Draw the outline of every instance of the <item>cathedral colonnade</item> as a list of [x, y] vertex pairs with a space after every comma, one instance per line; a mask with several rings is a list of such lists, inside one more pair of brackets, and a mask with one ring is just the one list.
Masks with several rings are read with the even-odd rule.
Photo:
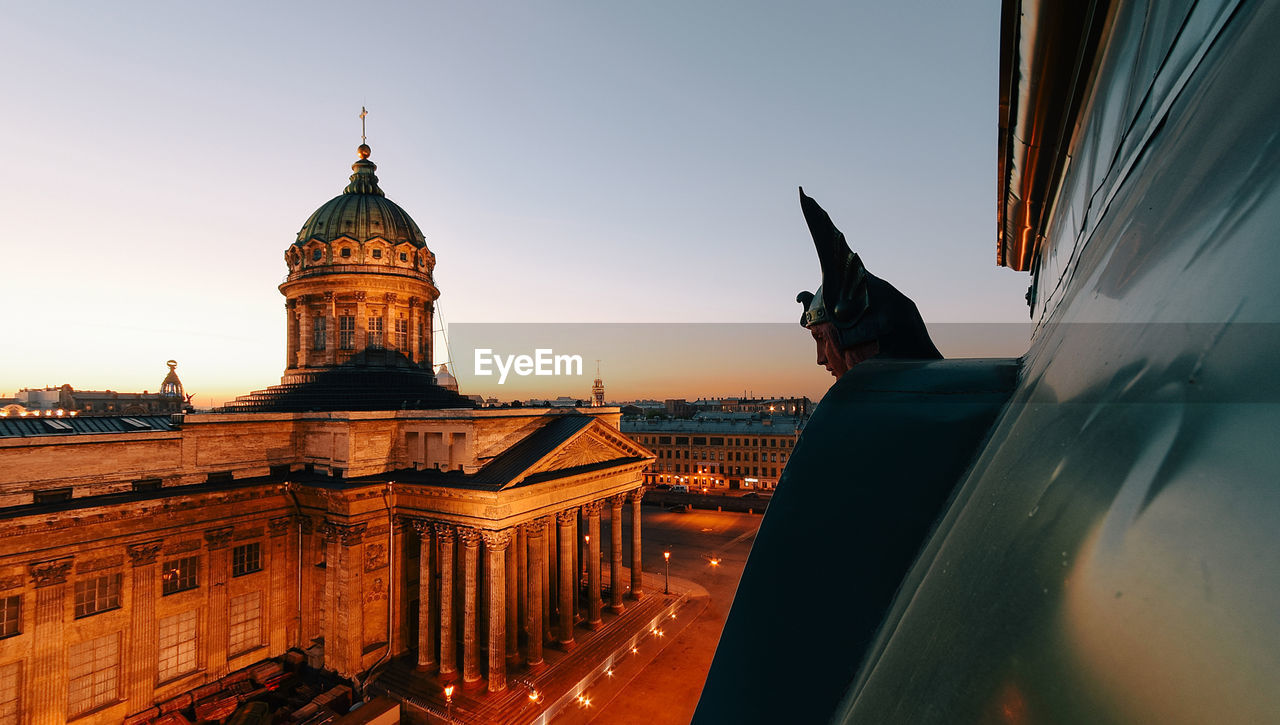
[[[624, 610], [622, 586], [623, 509], [631, 509], [632, 567], [630, 599], [642, 597], [640, 503], [643, 487], [633, 491], [565, 508], [496, 531], [406, 514], [401, 515], [402, 524], [416, 533], [418, 586], [406, 594], [406, 601], [417, 598], [411, 617], [416, 619], [417, 669], [435, 673], [442, 682], [457, 682], [466, 689], [506, 690], [508, 667], [523, 663], [534, 671], [545, 666], [544, 649], [549, 646], [571, 651], [575, 646], [574, 628], [581, 622], [593, 629], [601, 624], [600, 610], [606, 599], [612, 612], [619, 613]], [[579, 545], [576, 520], [580, 512], [586, 516], [590, 533], [589, 552], [576, 573], [572, 567], [574, 547]], [[609, 509], [609, 579], [601, 577], [600, 512]]]

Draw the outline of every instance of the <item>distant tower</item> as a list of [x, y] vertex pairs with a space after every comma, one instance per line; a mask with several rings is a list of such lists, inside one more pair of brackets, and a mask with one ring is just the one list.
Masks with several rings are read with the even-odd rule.
[[604, 407], [604, 386], [600, 376], [599, 363], [597, 359], [597, 374], [592, 387], [592, 393], [593, 407]]
[[160, 395], [167, 398], [174, 398], [183, 403], [185, 398], [182, 384], [175, 370], [177, 362], [171, 359], [165, 362], [169, 369], [167, 374], [163, 380], [159, 390]]

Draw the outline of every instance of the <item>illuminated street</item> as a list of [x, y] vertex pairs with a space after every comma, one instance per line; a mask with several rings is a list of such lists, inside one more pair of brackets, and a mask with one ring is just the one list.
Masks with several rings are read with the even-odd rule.
[[[734, 593], [761, 519], [760, 515], [695, 510], [685, 513], [673, 513], [645, 505], [642, 516], [645, 541], [643, 553], [645, 571], [662, 575], [664, 570], [663, 551], [671, 551], [670, 575], [696, 583], [707, 590], [709, 602], [697, 619], [683, 630], [671, 644], [614, 698], [602, 707], [594, 723], [643, 723], [647, 725], [685, 724], [691, 719]], [[721, 562], [714, 566], [709, 562], [714, 556]]]

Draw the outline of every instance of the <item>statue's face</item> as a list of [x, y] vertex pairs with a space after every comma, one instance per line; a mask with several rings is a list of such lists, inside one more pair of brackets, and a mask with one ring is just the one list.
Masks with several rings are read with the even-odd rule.
[[823, 322], [809, 328], [816, 345], [817, 357], [817, 364], [825, 368], [838, 379], [857, 364], [879, 353], [878, 341], [874, 340], [856, 345], [849, 349], [840, 349], [837, 343], [833, 323]]

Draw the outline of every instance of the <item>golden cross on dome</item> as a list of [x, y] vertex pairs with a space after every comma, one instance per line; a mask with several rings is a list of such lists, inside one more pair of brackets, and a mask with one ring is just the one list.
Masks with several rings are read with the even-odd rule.
[[359, 114], [362, 124], [362, 144], [366, 143], [365, 126], [365, 119], [367, 115], [367, 110], [362, 106], [361, 114]]

